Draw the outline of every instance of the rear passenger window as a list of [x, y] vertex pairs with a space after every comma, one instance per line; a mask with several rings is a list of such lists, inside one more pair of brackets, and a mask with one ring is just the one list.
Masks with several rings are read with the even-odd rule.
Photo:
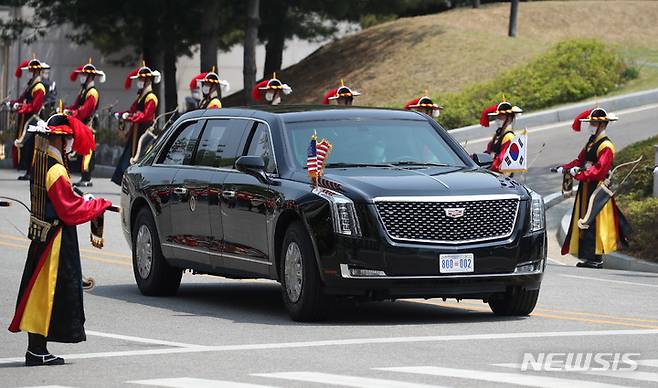
[[235, 161], [239, 154], [239, 146], [245, 133], [245, 130], [248, 120], [220, 119], [207, 120], [198, 148], [195, 158], [194, 163], [196, 165], [224, 168], [233, 168]]
[[265, 162], [267, 172], [272, 173], [275, 171], [275, 166], [273, 154], [273, 150], [269, 134], [269, 130], [267, 125], [259, 122], [253, 131], [250, 137], [250, 141], [246, 155], [253, 156], [261, 156]]
[[194, 152], [200, 129], [199, 123], [195, 121], [191, 121], [181, 124], [176, 131], [177, 133], [170, 142], [167, 151], [158, 162], [165, 165], [181, 165], [190, 163]]

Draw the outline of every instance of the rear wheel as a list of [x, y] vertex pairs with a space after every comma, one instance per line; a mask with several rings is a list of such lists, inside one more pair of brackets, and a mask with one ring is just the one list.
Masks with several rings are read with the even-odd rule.
[[154, 221], [149, 209], [145, 208], [138, 213], [135, 224], [133, 226], [133, 242], [132, 244], [133, 270], [137, 285], [142, 294], [152, 296], [164, 296], [176, 294], [181, 282], [182, 270], [169, 265], [162, 254], [160, 243]]
[[539, 290], [513, 289], [503, 294], [494, 296], [488, 303], [491, 309], [496, 315], [507, 316], [527, 316], [534, 310], [539, 296]]
[[327, 299], [323, 294], [321, 280], [310, 238], [300, 222], [295, 222], [289, 226], [286, 232], [282, 246], [281, 259], [281, 276], [282, 294], [285, 306], [291, 318], [296, 321], [316, 321], [325, 317]]

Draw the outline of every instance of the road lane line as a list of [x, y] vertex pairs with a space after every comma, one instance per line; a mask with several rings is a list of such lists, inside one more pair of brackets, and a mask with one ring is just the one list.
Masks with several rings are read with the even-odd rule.
[[[473, 334], [434, 336], [394, 337], [357, 338], [349, 339], [307, 341], [295, 342], [268, 343], [233, 345], [219, 345], [163, 348], [128, 351], [120, 351], [61, 355], [66, 359], [82, 359], [133, 356], [185, 353], [220, 352], [239, 351], [266, 350], [278, 350], [296, 348], [309, 348], [322, 347], [378, 344], [421, 343], [463, 341], [494, 340], [540, 338], [554, 338], [616, 336], [658, 335], [658, 329], [628, 329], [626, 330], [593, 330], [546, 332], [522, 332], [500, 333]], [[16, 357], [12, 358], [0, 358], [0, 364], [14, 363], [24, 361], [24, 357]]]
[[[98, 257], [94, 257], [86, 255], [81, 255], [81, 258], [85, 259], [104, 263], [120, 265], [127, 266], [132, 266], [132, 262], [118, 260], [108, 259]], [[0, 241], [0, 246], [11, 248], [17, 250], [26, 252], [29, 247], [28, 245], [22, 245], [4, 242]]]
[[[133, 258], [129, 255], [123, 254], [115, 252], [103, 250], [80, 248], [80, 251], [89, 253], [98, 254], [106, 256], [109, 256], [131, 260]], [[23, 237], [1, 234], [0, 233], [0, 238], [30, 243], [29, 239]]]
[[616, 280], [596, 278], [594, 277], [581, 276], [577, 275], [559, 274], [559, 276], [578, 279], [589, 280], [599, 281], [604, 282], [621, 284], [639, 286], [649, 287], [654, 288], [658, 288], [658, 285], [656, 284], [637, 283], [633, 282]]
[[651, 382], [658, 382], [658, 373], [645, 372], [641, 371], [589, 371], [584, 373], [587, 375], [591, 375], [609, 377], [632, 380], [636, 381]]
[[648, 360], [639, 360], [637, 364], [643, 366], [658, 367], [658, 359], [652, 359]]
[[612, 385], [588, 381], [557, 378], [536, 375], [495, 372], [437, 367], [433, 366], [419, 366], [415, 367], [400, 367], [374, 368], [378, 370], [445, 377], [449, 377], [465, 379], [486, 381], [496, 383], [519, 385], [534, 387], [559, 388], [569, 388], [573, 387], [592, 388], [598, 387], [600, 388], [619, 387], [619, 385]]
[[107, 338], [117, 339], [132, 342], [143, 343], [168, 346], [188, 348], [195, 348], [201, 346], [201, 345], [168, 341], [155, 339], [124, 335], [87, 330], [86, 333], [88, 335]]
[[298, 381], [331, 385], [336, 385], [361, 388], [434, 388], [441, 386], [414, 383], [376, 378], [370, 378], [344, 375], [314, 372], [309, 372], [302, 371], [298, 372], [262, 373], [252, 374], [252, 376]]
[[169, 378], [145, 380], [127, 381], [127, 383], [134, 384], [178, 388], [233, 388], [231, 387], [240, 388], [271, 388], [274, 386], [270, 386], [242, 383], [230, 381], [216, 380], [184, 377], [182, 378]]

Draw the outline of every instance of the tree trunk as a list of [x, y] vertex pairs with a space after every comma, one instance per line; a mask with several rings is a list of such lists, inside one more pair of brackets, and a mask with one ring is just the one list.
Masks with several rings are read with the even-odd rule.
[[479, 8], [480, 6], [480, 0], [473, 0], [472, 3], [472, 7], [475, 8]]
[[271, 11], [267, 12], [272, 14], [267, 17], [279, 22], [274, 23], [274, 28], [270, 27], [267, 38], [267, 42], [265, 47], [266, 53], [263, 75], [263, 78], [270, 77], [273, 72], [281, 71], [282, 65], [282, 60], [285, 43], [285, 33], [288, 28], [287, 25], [287, 17], [289, 2], [287, 1], [279, 1], [274, 3], [274, 8], [270, 3]]
[[517, 20], [518, 14], [519, 0], [511, 0], [510, 18], [509, 23], [509, 29], [508, 36], [511, 37], [516, 37], [517, 35]]
[[[177, 98], [176, 65], [177, 58], [176, 51], [176, 38], [174, 32], [171, 28], [165, 28], [162, 35], [164, 51], [164, 67], [163, 72], [165, 96], [165, 108], [164, 112], [172, 111], [178, 104]], [[175, 0], [167, 0], [164, 21], [164, 26], [171, 26], [174, 24], [173, 20], [176, 16], [173, 11], [174, 7], [172, 3]]]
[[254, 102], [251, 97], [251, 92], [255, 84], [257, 68], [256, 67], [256, 48], [258, 37], [258, 27], [260, 23], [259, 12], [260, 0], [248, 0], [247, 7], [247, 20], [245, 32], [244, 43], [243, 72], [243, 77], [245, 100], [248, 104], [253, 104]]
[[[155, 70], [161, 70], [162, 56], [160, 50], [162, 40], [159, 35], [158, 22], [157, 17], [152, 14], [145, 14], [142, 20], [142, 40], [141, 44], [142, 52], [142, 59], [147, 66]], [[153, 84], [153, 92], [158, 96], [161, 96], [159, 84]], [[141, 61], [138, 62], [138, 67], [142, 65]], [[159, 106], [159, 111], [161, 110], [161, 106]]]
[[217, 62], [219, 21], [219, 0], [213, 0], [206, 3], [206, 9], [201, 20], [200, 29], [201, 27], [200, 54], [200, 72], [209, 72], [213, 66], [218, 66]]

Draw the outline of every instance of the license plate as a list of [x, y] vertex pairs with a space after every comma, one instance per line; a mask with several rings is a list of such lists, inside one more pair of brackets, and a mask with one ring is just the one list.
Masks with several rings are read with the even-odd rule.
[[439, 269], [440, 273], [465, 273], [474, 272], [474, 254], [441, 254], [439, 257]]

